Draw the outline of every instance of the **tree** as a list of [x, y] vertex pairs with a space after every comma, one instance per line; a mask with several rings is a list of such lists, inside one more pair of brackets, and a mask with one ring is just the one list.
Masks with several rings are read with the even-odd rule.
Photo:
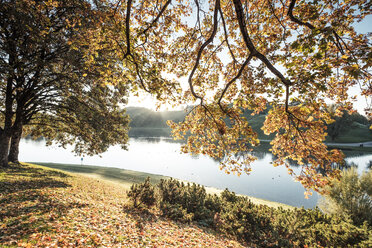
[[333, 104], [329, 106], [328, 105], [327, 110], [330, 115], [334, 120], [333, 122], [327, 125], [327, 132], [330, 137], [331, 137], [332, 141], [336, 141], [335, 140], [342, 132], [346, 131], [353, 122], [351, 115], [349, 115], [347, 111], [337, 111], [338, 107]]
[[[371, 3], [365, 0], [358, 1], [348, 0], [343, 1], [325, 0], [321, 1], [271, 0], [243, 1], [239, 0], [179, 1], [168, 0], [158, 1], [128, 1], [113, 2], [112, 7], [123, 21], [122, 36], [112, 37], [121, 45], [117, 47], [126, 63], [137, 71], [136, 81], [144, 91], [156, 94], [159, 102], [170, 102], [174, 104], [197, 104], [182, 123], [169, 123], [176, 138], [182, 138], [188, 133], [188, 141], [183, 147], [183, 152], [202, 153], [215, 158], [223, 158], [221, 168], [229, 172], [243, 173], [251, 171], [250, 164], [255, 158], [246, 152], [260, 143], [243, 114], [247, 109], [256, 114], [266, 109], [267, 102], [272, 105], [262, 129], [268, 134], [276, 134], [272, 143], [272, 151], [277, 158], [273, 166], [284, 165], [307, 189], [319, 190], [329, 182], [329, 178], [338, 176], [339, 172], [332, 169], [331, 165], [342, 160], [343, 154], [337, 150], [329, 151], [324, 143], [326, 126], [332, 119], [326, 110], [326, 98], [342, 105], [345, 110], [350, 110], [352, 106], [347, 90], [360, 84], [362, 95], [371, 101], [371, 45], [367, 35], [357, 33], [352, 25], [362, 20], [370, 13]], [[147, 73], [137, 68], [146, 68], [176, 77], [187, 79], [188, 89], [182, 92], [170, 89], [180, 83], [167, 84], [162, 80], [142, 80]], [[299, 175], [295, 175], [288, 165], [288, 160], [296, 161], [303, 169]], [[326, 176], [316, 173], [319, 167], [325, 168]], [[371, 118], [371, 108], [366, 108], [366, 113]], [[296, 101], [296, 105], [289, 104]]]
[[28, 125], [26, 132], [34, 136], [43, 136], [47, 138], [48, 142], [57, 141], [63, 145], [75, 143], [75, 151], [79, 154], [83, 153], [90, 154], [100, 153], [106, 150], [109, 145], [116, 144], [122, 144], [124, 148], [127, 142], [128, 120], [122, 105], [126, 103], [128, 88], [127, 77], [123, 74], [122, 65], [116, 55], [115, 51], [110, 48], [110, 44], [101, 39], [99, 47], [96, 43], [90, 43], [91, 33], [98, 32], [111, 24], [103, 21], [108, 14], [104, 9], [93, 8], [89, 2], [80, 0], [46, 1], [10, 1], [1, 1], [0, 10], [0, 26], [1, 30], [0, 43], [0, 81], [1, 118], [3, 125], [0, 129], [0, 165], [7, 166], [9, 154], [9, 161], [17, 161], [19, 142], [24, 126]]
[[[221, 167], [227, 172], [242, 173], [251, 171], [250, 164], [256, 158], [247, 152], [259, 144], [257, 134], [253, 131], [243, 113], [251, 110], [253, 115], [265, 111], [267, 104], [271, 106], [262, 129], [268, 134], [276, 134], [272, 144], [272, 151], [277, 158], [273, 165], [284, 165], [306, 188], [319, 191], [329, 182], [329, 178], [338, 176], [339, 172], [332, 169], [332, 164], [342, 161], [343, 155], [338, 149], [329, 151], [324, 143], [326, 126], [332, 119], [326, 109], [326, 98], [350, 110], [352, 106], [348, 92], [350, 88], [359, 85], [364, 96], [371, 102], [371, 46], [367, 34], [358, 34], [353, 27], [354, 23], [362, 20], [370, 13], [371, 3], [366, 0], [323, 1], [271, 0], [257, 0], [249, 1], [233, 0], [185, 1], [181, 0], [137, 1], [130, 0], [106, 1], [94, 1], [96, 10], [108, 11], [108, 18], [98, 17], [105, 25], [97, 31], [86, 32], [89, 43], [87, 65], [99, 64], [100, 58], [95, 52], [103, 47], [115, 52], [114, 57], [119, 59], [107, 64], [118, 66], [122, 71], [123, 78], [130, 84], [130, 92], [137, 94], [142, 90], [153, 94], [160, 103], [169, 103], [173, 105], [187, 104], [195, 106], [181, 123], [169, 123], [176, 138], [182, 138], [187, 134], [188, 140], [182, 151], [206, 154], [214, 158], [222, 158]], [[289, 160], [295, 161], [304, 168], [299, 175], [295, 175], [288, 165]], [[12, 112], [12, 100], [4, 99], [4, 114]], [[3, 134], [7, 133], [12, 119], [5, 114]], [[182, 86], [175, 78], [187, 78], [188, 89]], [[367, 107], [366, 114], [372, 118], [371, 109]], [[3, 92], [11, 92], [12, 88], [3, 87]], [[13, 77], [6, 77], [3, 82], [13, 81]], [[325, 175], [316, 172], [322, 167]]]
[[371, 170], [363, 172], [363, 174], [359, 177], [357, 170], [353, 167], [342, 172], [342, 177], [340, 181], [336, 180], [332, 180], [332, 187], [326, 187], [327, 193], [320, 201], [320, 206], [323, 211], [327, 213], [341, 215], [349, 215], [356, 225], [362, 225], [364, 221], [367, 221], [369, 225], [372, 225], [372, 172]]
[[359, 114], [358, 112], [354, 112], [350, 113], [348, 111], [344, 110], [340, 111], [338, 106], [334, 104], [330, 104], [332, 105], [327, 106], [327, 111], [333, 119], [333, 122], [328, 124], [327, 127], [327, 133], [329, 137], [331, 137], [332, 141], [336, 141], [334, 140], [341, 134], [349, 131], [351, 126], [354, 122], [357, 123], [364, 125], [369, 125], [368, 119], [364, 116]]

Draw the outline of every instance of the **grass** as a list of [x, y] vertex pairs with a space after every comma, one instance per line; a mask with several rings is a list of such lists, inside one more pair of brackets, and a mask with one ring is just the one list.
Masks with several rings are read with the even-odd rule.
[[[159, 183], [161, 179], [165, 179], [169, 177], [141, 172], [109, 167], [104, 167], [88, 165], [65, 164], [55, 163], [38, 163], [37, 164], [51, 168], [53, 168], [69, 172], [77, 173], [93, 178], [100, 179], [108, 181], [119, 184], [126, 189], [129, 189], [132, 184], [136, 183], [140, 183], [144, 182], [147, 177], [150, 177], [153, 184]], [[281, 207], [286, 209], [293, 208], [293, 207], [282, 203], [274, 202], [258, 198], [247, 196], [251, 201], [256, 204], [261, 204], [276, 208]], [[220, 194], [223, 190], [210, 187], [206, 187], [207, 193], [214, 194]]]
[[336, 145], [328, 145], [328, 148], [331, 149], [339, 149], [343, 151], [343, 152], [352, 151], [356, 151], [370, 153], [372, 152], [372, 148], [370, 147], [351, 146], [346, 146], [340, 145], [334, 144]]
[[337, 137], [333, 140], [329, 137], [326, 138], [326, 142], [345, 143], [356, 143], [372, 141], [372, 132], [369, 128], [369, 125], [365, 125], [355, 122], [353, 122], [347, 130], [342, 133]]
[[36, 165], [26, 164], [22, 165], [13, 165], [9, 168], [0, 168], [0, 247], [182, 247], [243, 247], [241, 244], [206, 228], [202, 228], [193, 224], [184, 224], [168, 220], [151, 211], [139, 211], [127, 206], [127, 199], [125, 187], [121, 187], [118, 183], [94, 178]]
[[136, 183], [140, 183], [144, 182], [147, 177], [151, 177], [151, 181], [154, 183], [159, 183], [161, 179], [165, 179], [169, 177], [164, 176], [135, 171], [116, 168], [109, 167], [105, 167], [89, 165], [68, 164], [56, 163], [45, 163], [37, 162], [36, 164], [64, 171], [76, 173], [97, 179], [100, 179], [113, 182], [118, 183], [125, 188], [129, 189], [132, 184]]
[[[157, 207], [136, 209], [129, 201], [124, 184], [118, 183], [117, 178], [112, 181], [93, 178], [78, 174], [32, 164], [22, 164], [0, 169], [0, 247], [217, 247], [358, 247], [371, 247], [371, 229], [366, 225], [358, 227], [336, 216], [325, 216], [317, 210], [296, 209], [292, 210], [275, 209], [256, 205], [245, 208], [246, 205], [235, 205], [226, 213], [221, 213], [222, 219], [218, 219], [213, 229], [190, 223], [183, 223], [165, 218]], [[247, 243], [239, 243], [233, 237], [237, 238]]]
[[365, 142], [372, 141], [372, 131], [370, 130], [368, 125], [364, 125], [354, 122], [351, 126], [349, 130], [347, 132], [343, 133], [337, 138], [336, 137], [336, 142], [343, 143], [352, 143]]

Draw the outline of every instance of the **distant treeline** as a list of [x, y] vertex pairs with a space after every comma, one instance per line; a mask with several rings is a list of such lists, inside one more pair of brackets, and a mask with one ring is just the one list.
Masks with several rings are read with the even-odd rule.
[[[187, 113], [185, 110], [175, 111], [166, 111], [158, 112], [142, 107], [128, 107], [127, 110], [131, 120], [130, 124], [132, 136], [166, 136], [171, 133], [168, 131], [164, 131], [158, 135], [156, 134], [161, 131], [156, 129], [164, 129], [169, 128], [165, 121], [170, 120], [177, 122], [183, 121]], [[345, 112], [342, 117], [337, 117], [335, 122], [328, 125], [328, 130], [329, 136], [326, 141], [345, 142], [357, 142], [372, 141], [372, 133], [369, 129], [370, 124], [365, 116], [361, 115], [358, 113], [349, 114]], [[271, 140], [274, 136], [272, 135], [268, 136], [264, 134], [260, 127], [262, 127], [269, 110], [269, 108], [257, 115], [252, 116], [250, 111], [246, 111], [244, 114], [253, 129], [257, 132], [260, 139], [266, 139]], [[153, 135], [151, 133], [151, 128], [155, 129]], [[143, 129], [148, 129], [144, 135], [143, 133]]]
[[156, 112], [152, 110], [146, 108], [140, 107], [128, 107], [126, 110], [129, 115], [131, 120], [130, 127], [153, 128], [164, 128], [169, 126], [166, 123], [167, 120], [172, 120], [176, 122], [183, 121], [185, 117], [187, 112], [183, 110], [181, 111], [168, 111]]

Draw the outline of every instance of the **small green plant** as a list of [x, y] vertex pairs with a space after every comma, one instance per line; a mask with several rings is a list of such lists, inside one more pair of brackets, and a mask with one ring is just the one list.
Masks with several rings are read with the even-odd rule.
[[326, 187], [327, 194], [322, 199], [319, 204], [320, 208], [326, 213], [331, 214], [343, 214], [349, 216], [353, 221], [355, 225], [360, 225], [366, 220], [372, 227], [372, 171], [365, 172], [359, 177], [356, 168], [351, 168], [342, 172], [340, 180], [332, 180], [332, 186]]
[[148, 176], [144, 182], [145, 183], [137, 184], [133, 184], [130, 189], [130, 190], [127, 195], [133, 202], [133, 206], [136, 207], [140, 205], [142, 203], [148, 207], [150, 207], [154, 205], [156, 201], [155, 193], [154, 188], [151, 184], [150, 182], [150, 178]]

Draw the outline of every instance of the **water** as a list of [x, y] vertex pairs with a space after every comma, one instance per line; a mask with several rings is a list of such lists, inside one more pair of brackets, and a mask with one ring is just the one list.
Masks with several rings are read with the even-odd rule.
[[[304, 199], [304, 190], [300, 183], [294, 181], [292, 177], [287, 174], [287, 170], [283, 167], [273, 167], [270, 163], [273, 158], [270, 153], [263, 151], [255, 152], [258, 160], [253, 163], [252, 167], [252, 171], [250, 175], [243, 174], [239, 177], [235, 175], [228, 175], [218, 169], [219, 165], [217, 161], [205, 156], [192, 156], [180, 153], [180, 144], [168, 138], [131, 138], [130, 141], [129, 151], [122, 150], [119, 146], [114, 146], [100, 156], [84, 157], [83, 164], [104, 166], [121, 168], [168, 176], [201, 184], [222, 189], [227, 188], [237, 193], [264, 199], [283, 203], [299, 207], [311, 208], [316, 206], [319, 196], [316, 192], [308, 199]], [[38, 162], [48, 162], [72, 164], [81, 164], [81, 157], [77, 157], [67, 149], [60, 148], [56, 145], [47, 147], [45, 145], [45, 141], [21, 140], [19, 161]], [[372, 161], [372, 153], [354, 152], [347, 152], [347, 163], [357, 165], [359, 173], [367, 169], [367, 165]], [[300, 171], [299, 167], [291, 168], [296, 172]]]

